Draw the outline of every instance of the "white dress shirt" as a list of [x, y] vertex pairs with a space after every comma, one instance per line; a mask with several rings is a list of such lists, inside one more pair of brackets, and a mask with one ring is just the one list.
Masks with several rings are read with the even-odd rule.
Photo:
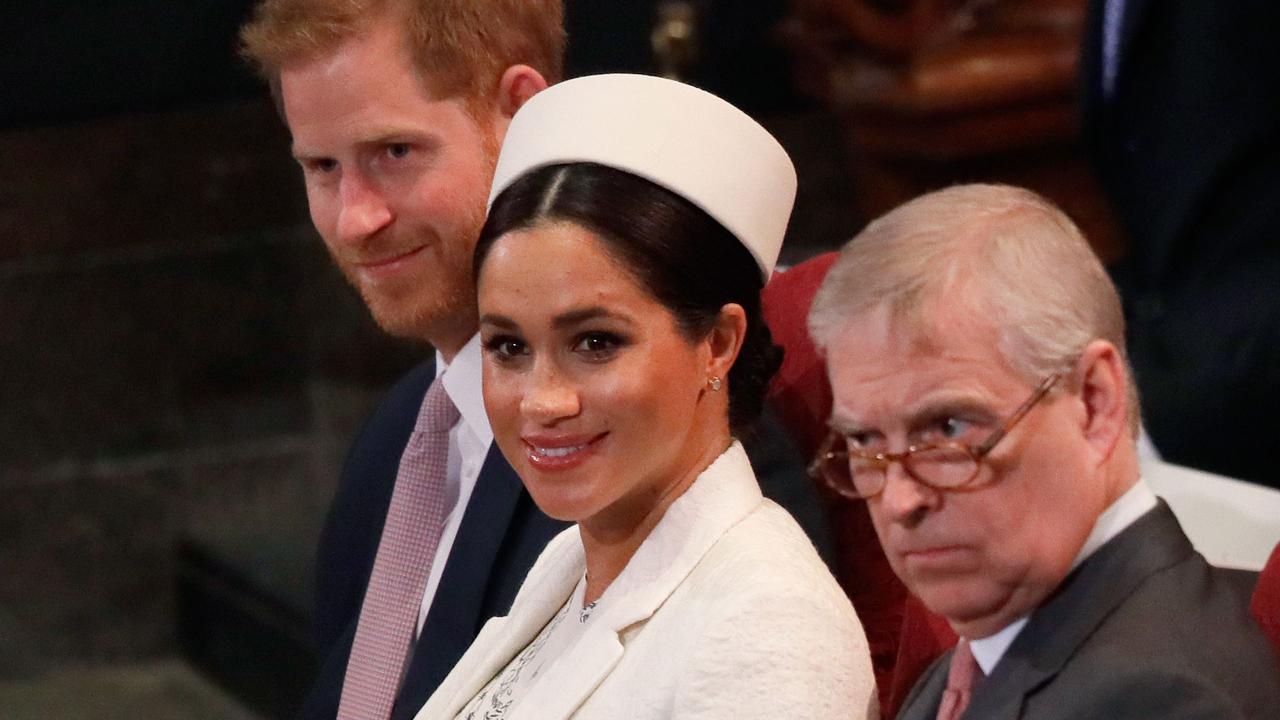
[[414, 636], [420, 634], [438, 587], [467, 506], [493, 439], [492, 431], [483, 403], [481, 378], [482, 356], [478, 333], [458, 352], [451, 363], [446, 363], [440, 353], [436, 352], [436, 376], [441, 380], [450, 399], [459, 410], [460, 418], [449, 434], [449, 451], [446, 478], [446, 501], [448, 509], [443, 530], [426, 584]]
[[[1140, 478], [1135, 484], [1100, 515], [1072, 563], [1072, 571], [1106, 543], [1115, 537], [1145, 514], [1157, 506], [1157, 497], [1145, 482]], [[985, 676], [990, 674], [1026, 624], [1030, 616], [1024, 616], [994, 634], [984, 638], [970, 640], [970, 648]]]

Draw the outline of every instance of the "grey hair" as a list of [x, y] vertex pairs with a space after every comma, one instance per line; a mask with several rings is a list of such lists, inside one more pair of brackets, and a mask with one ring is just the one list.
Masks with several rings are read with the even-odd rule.
[[810, 335], [824, 356], [851, 319], [887, 304], [896, 324], [916, 337], [927, 338], [933, 326], [927, 316], [930, 301], [944, 300], [987, 320], [996, 331], [1001, 356], [1027, 383], [1035, 385], [1054, 372], [1069, 376], [1086, 344], [1100, 338], [1117, 347], [1126, 368], [1130, 427], [1135, 434], [1139, 424], [1138, 398], [1125, 351], [1125, 329], [1119, 296], [1103, 266], [1073, 222], [1053, 204], [1033, 192], [1012, 186], [975, 184], [955, 186], [918, 197], [874, 221], [844, 247], [815, 296], [808, 320]]

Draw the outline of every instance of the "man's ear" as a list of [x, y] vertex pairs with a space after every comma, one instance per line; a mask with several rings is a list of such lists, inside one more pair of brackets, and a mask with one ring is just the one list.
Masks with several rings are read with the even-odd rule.
[[527, 65], [519, 64], [508, 67], [504, 72], [499, 83], [497, 102], [499, 112], [508, 120], [534, 95], [547, 87], [548, 83], [542, 75], [535, 69]]
[[1094, 340], [1087, 345], [1077, 363], [1077, 375], [1080, 379], [1080, 397], [1084, 412], [1082, 423], [1083, 434], [1099, 462], [1110, 456], [1117, 444], [1129, 435], [1129, 398], [1128, 385], [1131, 381], [1119, 352], [1113, 344], [1104, 340]]
[[722, 307], [712, 328], [705, 341], [709, 352], [707, 368], [707, 376], [725, 379], [734, 363], [745, 341], [748, 323], [744, 309], [736, 303], [728, 303]]

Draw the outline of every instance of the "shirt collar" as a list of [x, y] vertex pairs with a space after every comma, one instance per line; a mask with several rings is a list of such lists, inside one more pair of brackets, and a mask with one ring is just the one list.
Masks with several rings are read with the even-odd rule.
[[1072, 564], [1073, 570], [1107, 542], [1119, 534], [1135, 522], [1142, 516], [1157, 506], [1157, 497], [1143, 479], [1139, 478], [1136, 483], [1099, 516]]
[[462, 420], [483, 444], [488, 445], [493, 439], [492, 429], [484, 407], [482, 389], [482, 354], [479, 335], [475, 334], [455, 356], [452, 362], [446, 362], [440, 353], [436, 351], [436, 375], [444, 385], [446, 392], [459, 411]]
[[969, 640], [970, 648], [973, 655], [984, 675], [989, 675], [1028, 621], [1028, 615], [1014, 621], [998, 632], [985, 638]]
[[[1140, 477], [1137, 482], [1099, 516], [1072, 564], [1073, 570], [1087, 558], [1157, 505], [1156, 495]], [[1024, 615], [996, 633], [984, 638], [970, 640], [970, 647], [975, 659], [985, 675], [989, 675], [1009, 648], [1028, 621], [1029, 617]]]

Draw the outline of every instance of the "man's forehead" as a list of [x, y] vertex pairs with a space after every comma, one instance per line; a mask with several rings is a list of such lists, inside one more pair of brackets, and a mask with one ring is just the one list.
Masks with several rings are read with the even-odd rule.
[[973, 324], [949, 324], [924, 318], [899, 319], [877, 309], [851, 322], [836, 335], [828, 350], [827, 359], [834, 383], [838, 375], [869, 381], [895, 375], [924, 364], [939, 363], [943, 364], [958, 363], [977, 365], [1007, 366], [1000, 351], [998, 334], [992, 329]]
[[994, 407], [1004, 401], [994, 385], [977, 375], [912, 372], [908, 370], [888, 382], [859, 385], [834, 394], [831, 422], [832, 426], [839, 429], [858, 427], [880, 427], [898, 424], [910, 424], [924, 417], [941, 412], [956, 412]]
[[827, 358], [833, 394], [833, 422], [860, 424], [907, 418], [931, 408], [949, 405], [974, 405], [999, 402], [1005, 393], [1018, 394], [1023, 383], [1001, 354], [994, 332], [969, 334], [957, 327], [928, 329], [903, 326], [891, 327], [871, 322], [851, 324], [832, 346]]

